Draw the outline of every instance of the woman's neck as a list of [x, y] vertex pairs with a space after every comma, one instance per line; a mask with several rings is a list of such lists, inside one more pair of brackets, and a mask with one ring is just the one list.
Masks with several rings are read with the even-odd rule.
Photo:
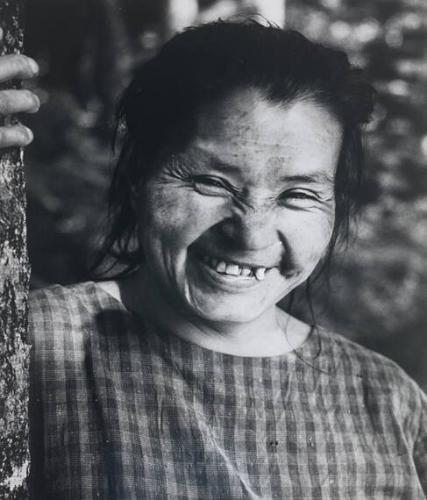
[[189, 342], [197, 344], [207, 349], [242, 356], [273, 356], [287, 353], [299, 347], [306, 339], [310, 331], [310, 327], [275, 306], [268, 310], [259, 317], [249, 322], [241, 323], [207, 321], [197, 316], [188, 314], [181, 308], [174, 307], [166, 301], [157, 287], [147, 281], [147, 276], [142, 271], [118, 282], [120, 293], [120, 299], [126, 308], [143, 317], [154, 325], [161, 327]]

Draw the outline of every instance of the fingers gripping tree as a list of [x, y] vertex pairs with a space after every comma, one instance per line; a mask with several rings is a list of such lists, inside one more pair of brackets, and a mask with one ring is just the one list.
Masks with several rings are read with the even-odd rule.
[[[0, 161], [0, 498], [15, 499], [27, 498], [27, 482], [29, 463], [28, 438], [28, 371], [29, 349], [26, 338], [27, 332], [27, 299], [29, 276], [30, 272], [26, 250], [25, 211], [25, 198], [22, 153], [18, 148], [10, 148], [1, 154]], [[23, 33], [20, 25], [23, 0], [0, 0], [0, 25], [4, 32], [2, 54], [22, 51]]]

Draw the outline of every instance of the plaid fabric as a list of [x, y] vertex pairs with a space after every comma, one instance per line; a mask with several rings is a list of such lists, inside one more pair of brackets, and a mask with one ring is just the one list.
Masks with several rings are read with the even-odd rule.
[[55, 286], [32, 294], [30, 323], [34, 343], [32, 413], [33, 476], [36, 498], [49, 499], [267, 499], [423, 499], [427, 488], [427, 400], [419, 388], [392, 362], [340, 337], [321, 330], [311, 335], [304, 345], [292, 353], [268, 358], [240, 357], [211, 351], [164, 332], [151, 331], [119, 302], [91, 282], [68, 287]]

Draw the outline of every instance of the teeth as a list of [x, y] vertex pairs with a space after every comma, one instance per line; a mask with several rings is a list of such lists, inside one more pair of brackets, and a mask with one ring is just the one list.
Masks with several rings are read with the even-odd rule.
[[262, 267], [258, 267], [260, 268], [256, 268], [255, 272], [254, 272], [256, 279], [260, 281], [264, 280], [265, 276], [266, 268]]
[[246, 266], [240, 266], [234, 263], [228, 263], [222, 260], [212, 257], [204, 255], [202, 258], [203, 261], [218, 272], [221, 273], [233, 276], [239, 276], [247, 278], [250, 277], [254, 277], [258, 280], [261, 281], [265, 279], [266, 267], [261, 267], [253, 268]]
[[242, 267], [241, 274], [241, 275], [245, 277], [249, 277], [252, 273], [251, 269], [248, 267]]
[[235, 264], [227, 264], [225, 272], [228, 274], [236, 276], [240, 275], [241, 270], [242, 268]]
[[222, 273], [226, 272], [227, 264], [223, 261], [219, 261], [219, 262], [216, 267], [216, 271], [218, 272], [222, 272]]

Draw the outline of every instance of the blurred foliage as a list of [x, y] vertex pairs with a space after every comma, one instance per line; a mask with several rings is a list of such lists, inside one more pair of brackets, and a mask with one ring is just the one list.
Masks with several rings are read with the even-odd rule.
[[[373, 122], [367, 129], [367, 174], [362, 200], [365, 210], [359, 222], [358, 237], [346, 253], [339, 256], [332, 270], [331, 292], [326, 300], [326, 287], [320, 288], [314, 305], [321, 322], [393, 358], [427, 389], [427, 309], [424, 305], [427, 294], [427, 53], [427, 3], [423, 0], [360, 0], [356, 3], [349, 0], [287, 0], [285, 21], [311, 38], [344, 48], [354, 63], [362, 67], [378, 91], [378, 104]], [[79, 1], [31, 0], [27, 8], [26, 50], [41, 62], [40, 95], [44, 105], [38, 115], [26, 121], [36, 130], [36, 140], [27, 153], [29, 209], [29, 249], [33, 267], [33, 287], [39, 287], [54, 282], [66, 283], [86, 279], [89, 259], [101, 235], [105, 211], [104, 200], [113, 159], [109, 142], [115, 99], [129, 79], [133, 66], [151, 55], [172, 32], [179, 18], [170, 9], [172, 0], [152, 2], [140, 0], [95, 0]], [[195, 0], [188, 0], [188, 13], [182, 11], [179, 21], [202, 21], [254, 12], [253, 3], [242, 0], [200, 0], [195, 11]]]

